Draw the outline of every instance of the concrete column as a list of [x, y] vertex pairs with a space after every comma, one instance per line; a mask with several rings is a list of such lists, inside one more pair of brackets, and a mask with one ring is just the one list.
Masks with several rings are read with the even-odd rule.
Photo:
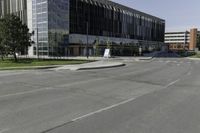
[[73, 52], [74, 56], [79, 56], [79, 48], [80, 47], [76, 46], [74, 47], [73, 48]]

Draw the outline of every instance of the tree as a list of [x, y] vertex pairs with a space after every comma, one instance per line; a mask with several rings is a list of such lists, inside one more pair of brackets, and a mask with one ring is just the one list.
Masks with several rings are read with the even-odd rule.
[[107, 49], [111, 50], [110, 51], [110, 55], [112, 55], [113, 50], [112, 52], [113, 49], [113, 46], [111, 41], [110, 41], [108, 37], [107, 44]]
[[31, 33], [30, 35], [29, 30], [26, 24], [23, 24], [19, 17], [18, 17], [14, 15], [7, 15], [2, 19], [2, 23], [3, 27], [1, 33], [2, 31], [2, 36], [4, 39], [4, 47], [6, 42], [6, 46], [8, 47], [9, 53], [13, 55], [16, 62], [17, 62], [17, 58], [16, 53], [28, 48], [30, 45], [31, 47]]
[[97, 38], [95, 42], [95, 46], [94, 44], [95, 50], [95, 56], [99, 56], [100, 55], [99, 44], [99, 38]]
[[107, 44], [107, 49], [111, 49], [111, 44], [109, 40], [109, 39], [108, 37]]
[[6, 47], [5, 40], [3, 36], [5, 36], [3, 34], [4, 28], [3, 21], [4, 20], [0, 19], [0, 51], [1, 59], [4, 60], [4, 58], [6, 51]]
[[6, 46], [3, 44], [5, 44], [3, 39], [0, 37], [0, 55], [2, 60], [4, 60], [4, 57], [6, 53]]
[[3, 42], [3, 39], [1, 31], [3, 30], [1, 30], [2, 26], [2, 20], [0, 18], [0, 54], [3, 61], [4, 54], [3, 56], [3, 52], [4, 46], [2, 42]]

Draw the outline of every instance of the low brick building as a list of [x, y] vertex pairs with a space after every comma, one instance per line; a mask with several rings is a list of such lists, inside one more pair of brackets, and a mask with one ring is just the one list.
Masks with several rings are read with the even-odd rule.
[[198, 41], [199, 36], [200, 38], [200, 32], [197, 28], [193, 28], [188, 31], [180, 32], [169, 32], [165, 33], [165, 43], [168, 44], [170, 50], [175, 51], [183, 51], [181, 50], [194, 51], [198, 46], [197, 47]]

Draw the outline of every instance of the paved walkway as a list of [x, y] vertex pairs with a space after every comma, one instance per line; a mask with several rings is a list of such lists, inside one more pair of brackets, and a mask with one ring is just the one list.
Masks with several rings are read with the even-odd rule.
[[[64, 59], [77, 60], [98, 60], [96, 61], [105, 60], [128, 60], [126, 59], [135, 60], [149, 60], [153, 58], [153, 56], [143, 56], [139, 57], [129, 56], [115, 56], [111, 58], [97, 57], [93, 56], [89, 56], [88, 58], [84, 56], [80, 56], [64, 57], [50, 57], [40, 56], [40, 58], [45, 59], [59, 59], [57, 60], [61, 59], [60, 60]], [[33, 58], [37, 58], [36, 56], [34, 57], [30, 57]], [[26, 58], [24, 57], [22, 56], [22, 58]]]
[[187, 57], [187, 59], [194, 60], [200, 60], [200, 58], [193, 58]]
[[[108, 68], [124, 66], [125, 64], [125, 62], [134, 61], [151, 60], [153, 57], [120, 57], [107, 58], [101, 57], [94, 57], [90, 56], [89, 58], [81, 56], [76, 56], [78, 57], [61, 57], [57, 58], [45, 57], [41, 57], [39, 58], [48, 59], [66, 59], [83, 60], [95, 60], [95, 62], [88, 63], [75, 65], [64, 65], [46, 66], [36, 66], [29, 69], [44, 69], [59, 70], [80, 70], [95, 69], [99, 69]], [[27, 69], [29, 68], [24, 68]]]
[[125, 64], [121, 62], [118, 62], [106, 60], [103, 60], [99, 61], [88, 63], [77, 65], [66, 65], [61, 67], [53, 68], [53, 70], [80, 70], [95, 69], [99, 69], [108, 68], [117, 67], [124, 66]]

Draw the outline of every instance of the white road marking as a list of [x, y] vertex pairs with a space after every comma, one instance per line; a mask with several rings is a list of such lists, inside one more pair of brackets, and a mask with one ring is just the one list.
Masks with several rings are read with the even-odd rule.
[[178, 79], [174, 81], [165, 86], [164, 88], [167, 88], [173, 85], [181, 80], [182, 79]]
[[188, 72], [187, 74], [188, 76], [191, 75], [191, 72]]
[[14, 72], [16, 71], [9, 72], [8, 70], [8, 72], [2, 71], [4, 72], [0, 72], [0, 77], [11, 76], [16, 75], [20, 75], [25, 74], [25, 71], [21, 70], [23, 71], [17, 72], [18, 71]]
[[[4, 95], [0, 95], [0, 98], [3, 98], [8, 97], [21, 95], [33, 93], [47, 90], [53, 90], [56, 88], [50, 87], [44, 87], [46, 88], [37, 89], [30, 91], [19, 92], [17, 93]], [[78, 82], [61, 85], [57, 86], [54, 87], [65, 87], [75, 85], [77, 85], [77, 83], [79, 84], [83, 83], [87, 83], [100, 80], [104, 80], [108, 78], [106, 77], [102, 78], [100, 78], [92, 79], [84, 81], [80, 81]], [[143, 69], [143, 71], [147, 71], [151, 69], [149, 68], [147, 69]], [[124, 74], [122, 75], [124, 76], [128, 75], [131, 73], [126, 73]], [[111, 78], [115, 78], [115, 76], [110, 76], [112, 77], [108, 77]]]
[[[0, 96], [0, 98], [3, 98], [8, 97], [21, 95], [33, 93], [41, 91], [49, 90], [53, 90], [56, 88], [50, 87], [44, 87], [46, 88], [37, 89], [30, 91], [19, 92], [17, 93], [4, 95]], [[97, 78], [99, 79], [94, 79], [83, 81], [78, 82], [79, 84], [84, 83], [88, 83], [94, 81], [102, 80], [106, 78]], [[65, 85], [64, 87], [69, 86], [75, 85], [78, 83], [76, 82], [74, 83], [70, 83]], [[60, 86], [54, 86], [57, 87], [62, 87], [62, 85]]]
[[[87, 114], [76, 118], [71, 120], [71, 122], [76, 122], [77, 121], [91, 116], [102, 112], [105, 111], [109, 110], [124, 104], [134, 101], [134, 100], [138, 98], [136, 96], [135, 98], [131, 98], [129, 99], [116, 104], [112, 105], [108, 107], [103, 108], [93, 112]], [[170, 83], [163, 88], [167, 88], [173, 85], [179, 81], [181, 80], [179, 79], [177, 79], [177, 80]]]
[[44, 89], [43, 87], [42, 89], [38, 89], [30, 91], [19, 92], [17, 93], [4, 95], [0, 96], [0, 98], [2, 98], [7, 97], [20, 95], [27, 94], [40, 91], [45, 90], [46, 90], [46, 88]]
[[8, 131], [10, 129], [6, 128], [4, 129], [0, 129], [0, 133], [4, 133]]
[[88, 117], [102, 112], [108, 110], [119, 106], [130, 102], [136, 99], [137, 98], [131, 98], [129, 99], [116, 104], [112, 105], [108, 107], [104, 108], [101, 109], [90, 113], [76, 118], [70, 121], [74, 122]]
[[180, 64], [177, 64], [177, 66], [180, 66]]

